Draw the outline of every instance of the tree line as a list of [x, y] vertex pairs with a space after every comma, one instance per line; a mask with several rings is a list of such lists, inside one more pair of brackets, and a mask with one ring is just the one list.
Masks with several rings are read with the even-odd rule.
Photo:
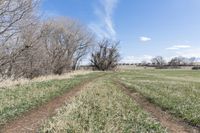
[[196, 58], [194, 57], [190, 58], [180, 57], [175, 57], [170, 60], [171, 61], [167, 61], [161, 56], [157, 56], [151, 59], [151, 63], [145, 62], [147, 61], [143, 61], [138, 65], [145, 66], [149, 66], [159, 68], [178, 68], [182, 66], [193, 66]]
[[11, 77], [15, 79], [20, 78], [18, 77], [33, 78], [41, 75], [54, 74], [61, 74], [67, 71], [71, 70], [75, 70], [80, 63], [81, 60], [85, 57], [93, 50], [91, 58], [91, 64], [99, 70], [111, 69], [115, 67], [119, 58], [119, 54], [117, 50], [117, 46], [118, 42], [115, 42], [109, 39], [97, 40], [94, 34], [84, 25], [78, 21], [70, 18], [64, 17], [58, 17], [54, 18], [42, 19], [38, 14], [38, 8], [40, 4], [40, 0], [1, 0], [0, 3], [0, 78], [2, 79]]

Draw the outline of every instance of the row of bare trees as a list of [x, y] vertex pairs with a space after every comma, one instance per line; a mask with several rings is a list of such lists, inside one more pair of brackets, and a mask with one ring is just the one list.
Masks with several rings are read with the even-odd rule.
[[179, 57], [175, 57], [171, 59], [171, 60], [167, 62], [162, 56], [157, 56], [151, 59], [151, 63], [148, 63], [144, 61], [141, 64], [141, 65], [146, 66], [153, 66], [159, 68], [163, 68], [168, 67], [166, 68], [170, 67], [173, 68], [177, 68], [181, 66], [190, 66], [194, 65], [195, 58], [191, 58]]
[[16, 78], [20, 77], [33, 78], [37, 76], [49, 74], [61, 74], [66, 71], [76, 69], [80, 61], [87, 55], [91, 48], [94, 43], [95, 39], [92, 33], [82, 24], [75, 20], [63, 17], [57, 18], [51, 18], [47, 20], [42, 20], [36, 15], [38, 14], [37, 9], [39, 4], [39, 0], [1, 0], [0, 3], [0, 78], [7, 78], [11, 77]]

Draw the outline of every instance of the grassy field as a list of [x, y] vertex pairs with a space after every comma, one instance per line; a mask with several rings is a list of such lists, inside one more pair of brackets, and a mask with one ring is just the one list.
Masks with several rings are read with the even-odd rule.
[[199, 71], [185, 70], [156, 70], [154, 69], [150, 70], [146, 70], [142, 69], [144, 70], [134, 70], [126, 71], [115, 74], [115, 78], [119, 80], [124, 84], [130, 88], [130, 90], [136, 91], [140, 93], [152, 102], [159, 106], [163, 109], [166, 110], [175, 116], [180, 118], [185, 121], [191, 124], [191, 125], [200, 126], [200, 73]]
[[[140, 105], [129, 96], [121, 90], [121, 86], [116, 84], [116, 80], [125, 85], [132, 91], [139, 93], [149, 101], [170, 113], [173, 117], [177, 117], [191, 125], [196, 126], [200, 126], [200, 71], [184, 70], [168, 70], [146, 69], [136, 69], [134, 70], [124, 70], [116, 72], [96, 72], [82, 75], [74, 76], [71, 78], [62, 78], [40, 81], [42, 82], [31, 82], [27, 84], [18, 85], [7, 87], [0, 87], [0, 125], [4, 125], [9, 121], [20, 116], [31, 109], [46, 103], [52, 99], [63, 94], [63, 92], [67, 92], [75, 86], [79, 85], [87, 81], [92, 81], [83, 88], [82, 92], [71, 101], [59, 109], [57, 114], [46, 120], [39, 130], [42, 133], [51, 132], [49, 133], [76, 132], [91, 132], [126, 133], [133, 132], [138, 133], [143, 132], [154, 133], [152, 132], [160, 133], [170, 131], [168, 126], [162, 127], [160, 123], [151, 116], [151, 113], [145, 112]], [[101, 77], [96, 79], [94, 78], [101, 76]]]
[[45, 133], [47, 132], [52, 133], [72, 132], [89, 133], [99, 133], [103, 132], [108, 133], [128, 133], [133, 132], [137, 133], [146, 132], [155, 132], [159, 133], [166, 132], [166, 130], [160, 126], [160, 124], [154, 120], [146, 113], [140, 108], [138, 106], [132, 99], [121, 91], [119, 87], [112, 82], [109, 77], [105, 78], [105, 77], [94, 82], [89, 84], [81, 94], [77, 97], [69, 104], [68, 104], [59, 110], [57, 115], [48, 120], [40, 130], [40, 132]]
[[63, 94], [63, 92], [66, 92], [71, 89], [75, 86], [80, 84], [81, 83], [94, 78], [102, 74], [103, 73], [90, 73], [92, 74], [79, 75], [72, 78], [66, 79], [57, 79], [39, 82], [33, 82], [29, 84], [23, 85], [18, 85], [10, 87], [1, 87], [0, 90], [0, 125], [4, 124], [8, 121], [15, 118], [25, 112], [50, 100], [58, 96]]

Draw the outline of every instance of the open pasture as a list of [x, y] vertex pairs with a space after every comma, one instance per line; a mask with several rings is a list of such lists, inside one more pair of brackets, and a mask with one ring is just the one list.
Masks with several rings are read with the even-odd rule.
[[151, 102], [174, 115], [191, 124], [191, 125], [200, 126], [200, 73], [199, 71], [185, 70], [157, 70], [155, 69], [151, 70], [145, 69], [147, 70], [133, 70], [121, 72], [116, 74], [117, 78], [124, 84], [129, 87], [130, 90], [139, 92]]

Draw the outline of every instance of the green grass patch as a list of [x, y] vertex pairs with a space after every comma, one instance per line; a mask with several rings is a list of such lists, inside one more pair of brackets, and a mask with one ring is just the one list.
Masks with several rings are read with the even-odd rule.
[[63, 133], [67, 132], [72, 133], [72, 132], [83, 133], [131, 133], [129, 132], [139, 133], [143, 132], [153, 133], [157, 132], [158, 133], [166, 132], [166, 129], [162, 128], [161, 125], [152, 118], [139, 107], [130, 97], [125, 94], [119, 89], [117, 85], [113, 84], [108, 78], [101, 78], [94, 82], [89, 84], [84, 91], [69, 104], [67, 104], [58, 111], [57, 115], [47, 120], [40, 130], [41, 133]]
[[191, 124], [191, 125], [200, 126], [200, 72], [196, 71], [195, 72], [191, 70], [132, 70], [134, 71], [122, 72], [117, 74], [114, 76], [119, 78], [122, 83], [126, 84], [130, 88], [141, 93], [144, 96], [152, 102], [156, 104], [162, 108], [162, 109], [166, 110], [172, 114]]
[[0, 88], [0, 125], [2, 125], [11, 120], [21, 115], [25, 112], [42, 104], [49, 101], [57, 96], [61, 95], [74, 87], [79, 84], [88, 80], [90, 80], [100, 75], [102, 75], [102, 73], [90, 73], [92, 74], [80, 75], [76, 76], [70, 79], [54, 80], [39, 82], [35, 82], [30, 84], [5, 88]]

